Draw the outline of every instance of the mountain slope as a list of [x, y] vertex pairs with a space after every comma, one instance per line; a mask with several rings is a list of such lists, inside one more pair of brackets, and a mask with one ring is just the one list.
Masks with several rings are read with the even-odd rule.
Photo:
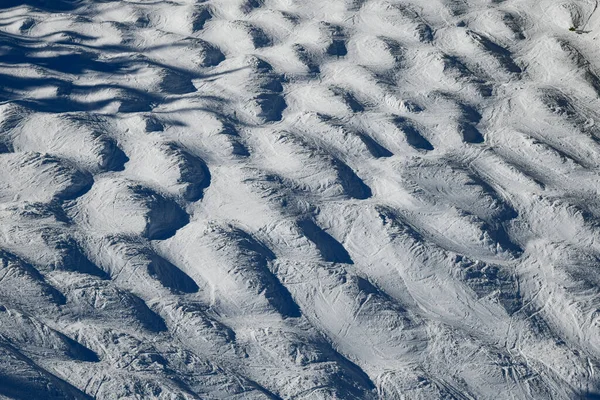
[[600, 202], [599, 59], [600, 15], [596, 1], [452, 0], [181, 0], [167, 1], [9, 0], [0, 4], [0, 351], [0, 398], [81, 398], [432, 399], [591, 399], [600, 397]]

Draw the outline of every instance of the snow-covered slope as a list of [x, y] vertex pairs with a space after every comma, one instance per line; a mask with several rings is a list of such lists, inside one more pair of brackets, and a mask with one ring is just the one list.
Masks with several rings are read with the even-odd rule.
[[29, 399], [280, 399], [600, 399], [600, 83], [600, 13], [592, 0], [1, 0], [0, 17], [0, 398]]

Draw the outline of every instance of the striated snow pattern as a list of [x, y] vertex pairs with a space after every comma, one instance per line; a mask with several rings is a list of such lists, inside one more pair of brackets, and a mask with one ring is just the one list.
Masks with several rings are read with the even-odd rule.
[[600, 12], [596, 0], [1, 0], [0, 5], [0, 399], [600, 399], [600, 126]]

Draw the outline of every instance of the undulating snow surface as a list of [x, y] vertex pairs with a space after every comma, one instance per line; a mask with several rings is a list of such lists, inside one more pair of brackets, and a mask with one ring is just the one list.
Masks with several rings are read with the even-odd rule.
[[600, 395], [600, 15], [594, 0], [1, 0], [0, 10], [0, 398], [31, 399], [401, 399], [599, 399]]

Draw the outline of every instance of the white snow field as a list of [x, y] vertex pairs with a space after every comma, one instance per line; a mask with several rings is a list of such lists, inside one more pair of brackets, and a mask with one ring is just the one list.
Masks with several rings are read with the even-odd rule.
[[600, 399], [600, 11], [593, 0], [0, 0], [0, 399]]

